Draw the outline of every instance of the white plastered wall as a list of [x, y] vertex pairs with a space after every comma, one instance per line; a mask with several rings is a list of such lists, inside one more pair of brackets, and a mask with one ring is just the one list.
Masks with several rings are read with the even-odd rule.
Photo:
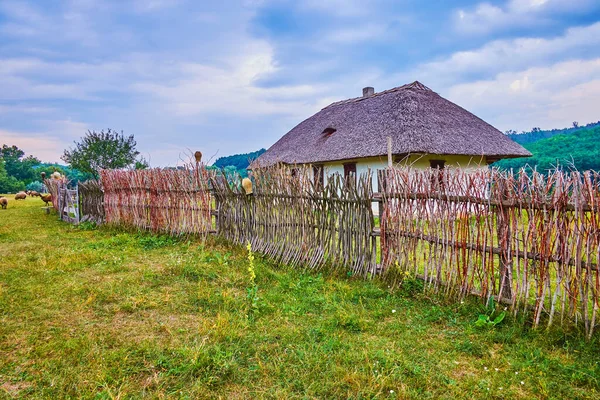
[[[402, 158], [394, 155], [394, 165], [409, 166], [414, 168], [423, 169], [430, 168], [430, 160], [444, 160], [446, 167], [461, 168], [469, 170], [474, 170], [480, 168], [487, 168], [487, 163], [484, 156], [478, 157], [458, 155], [413, 154]], [[323, 163], [325, 174], [325, 183], [328, 176], [337, 173], [344, 176], [344, 164], [355, 162], [357, 176], [366, 173], [370, 170], [372, 175], [372, 186], [373, 192], [378, 192], [377, 177], [377, 170], [384, 169], [388, 166], [387, 157], [372, 157], [350, 160], [336, 161]], [[378, 212], [378, 204], [373, 202], [373, 211], [377, 216]]]

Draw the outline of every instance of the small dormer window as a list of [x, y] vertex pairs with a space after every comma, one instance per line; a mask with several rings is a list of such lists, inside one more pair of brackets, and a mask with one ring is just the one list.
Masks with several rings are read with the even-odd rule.
[[335, 131], [336, 133], [336, 129], [332, 127], [328, 127], [323, 130], [322, 134], [327, 137], [331, 136]]

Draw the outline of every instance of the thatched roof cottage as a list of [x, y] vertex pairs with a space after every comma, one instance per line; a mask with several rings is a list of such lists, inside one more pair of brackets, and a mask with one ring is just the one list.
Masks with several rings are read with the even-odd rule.
[[472, 168], [486, 165], [500, 159], [530, 156], [528, 151], [510, 139], [497, 129], [461, 107], [445, 99], [418, 81], [377, 93], [371, 87], [363, 88], [363, 96], [333, 103], [302, 122], [286, 134], [257, 159], [254, 165], [271, 165], [275, 163], [294, 164], [310, 164], [314, 166], [315, 179], [325, 180], [324, 175], [339, 172], [347, 176], [352, 173], [358, 174], [369, 169], [373, 171], [387, 166], [388, 138], [391, 137], [391, 151], [395, 162], [403, 161], [422, 168], [430, 167], [443, 168], [449, 165]]

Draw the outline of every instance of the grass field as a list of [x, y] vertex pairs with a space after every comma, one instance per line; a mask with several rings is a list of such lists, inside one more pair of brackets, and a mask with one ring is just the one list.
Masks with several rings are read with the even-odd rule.
[[317, 398], [512, 399], [517, 398], [600, 399], [600, 345], [598, 337], [588, 343], [577, 333], [526, 329], [521, 322], [508, 319], [494, 328], [480, 330], [473, 325], [484, 308], [477, 302], [452, 305], [420, 293], [417, 282], [408, 281], [404, 288], [394, 292], [378, 281], [366, 282], [351, 277], [295, 271], [257, 258], [255, 264], [259, 300], [253, 318], [248, 318], [249, 271], [246, 250], [212, 240], [204, 244], [197, 240], [186, 241], [88, 226], [72, 227], [43, 212], [41, 200], [11, 201], [7, 210], [0, 210], [0, 398], [225, 398], [265, 398], [304, 399]]

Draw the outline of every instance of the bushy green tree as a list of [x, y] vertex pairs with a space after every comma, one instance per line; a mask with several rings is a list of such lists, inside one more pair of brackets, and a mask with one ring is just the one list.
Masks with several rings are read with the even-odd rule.
[[139, 159], [135, 161], [134, 165], [134, 169], [139, 170], [144, 170], [148, 168], [149, 168], [149, 164], [147, 160], [143, 157], [140, 157]]
[[34, 181], [26, 185], [26, 190], [28, 190], [35, 191], [40, 193], [43, 191], [44, 187], [41, 181]]
[[4, 167], [8, 176], [12, 177], [19, 181], [23, 182], [23, 186], [34, 180], [37, 178], [36, 173], [34, 168], [42, 163], [41, 161], [32, 155], [25, 157], [24, 151], [15, 146], [9, 146], [4, 144], [0, 151], [0, 157], [4, 162]]
[[140, 153], [136, 149], [137, 144], [133, 135], [125, 136], [122, 132], [120, 133], [109, 129], [106, 131], [103, 130], [99, 132], [91, 131], [87, 132], [80, 142], [75, 142], [75, 147], [70, 149], [66, 149], [61, 159], [69, 164], [73, 168], [97, 177], [99, 169], [117, 169], [129, 167], [134, 167]]
[[0, 193], [5, 194], [10, 193], [14, 193], [23, 189], [25, 185], [20, 181], [13, 177], [8, 175], [5, 167], [5, 163], [1, 157], [0, 160]]

